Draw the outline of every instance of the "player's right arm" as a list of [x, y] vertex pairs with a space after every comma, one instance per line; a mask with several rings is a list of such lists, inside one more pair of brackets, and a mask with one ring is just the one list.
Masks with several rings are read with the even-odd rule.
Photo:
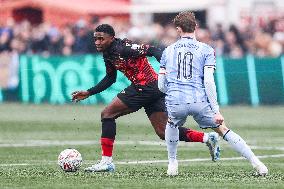
[[164, 50], [164, 51], [161, 58], [160, 63], [160, 68], [158, 78], [158, 87], [161, 92], [166, 93], [167, 89], [166, 71], [166, 50]]
[[74, 102], [78, 102], [87, 98], [92, 95], [99, 93], [105, 90], [110, 87], [113, 83], [115, 83], [117, 75], [117, 71], [113, 66], [112, 64], [107, 61], [106, 62], [106, 75], [98, 84], [91, 88], [85, 91], [76, 91], [72, 93], [72, 101]]

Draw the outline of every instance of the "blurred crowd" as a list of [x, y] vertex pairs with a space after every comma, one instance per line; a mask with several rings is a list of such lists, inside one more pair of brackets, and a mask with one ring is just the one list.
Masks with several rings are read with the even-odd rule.
[[[90, 22], [81, 19], [77, 22], [66, 26], [62, 28], [58, 28], [48, 23], [43, 23], [35, 26], [26, 21], [19, 23], [14, 22], [13, 19], [9, 19], [5, 25], [0, 25], [0, 52], [13, 51], [20, 53], [31, 54], [40, 54], [44, 56], [55, 55], [62, 55], [67, 56], [73, 54], [77, 54], [96, 53], [93, 37], [93, 31], [98, 24], [107, 23], [112, 24], [116, 31], [116, 37], [123, 38], [127, 38], [138, 43], [151, 44], [159, 47], [162, 49], [176, 41], [177, 37], [176, 30], [173, 25], [163, 25], [156, 23], [148, 25], [132, 25], [128, 23], [114, 20], [110, 18], [106, 18]], [[198, 28], [196, 32], [196, 38], [202, 42], [210, 44], [215, 50], [217, 55], [239, 58], [247, 54], [251, 54], [262, 57], [268, 56], [273, 57], [280, 56], [284, 51], [284, 18], [271, 18], [260, 22], [254, 22], [247, 20], [243, 21], [237, 26], [232, 25], [225, 29], [221, 23], [211, 28]]]

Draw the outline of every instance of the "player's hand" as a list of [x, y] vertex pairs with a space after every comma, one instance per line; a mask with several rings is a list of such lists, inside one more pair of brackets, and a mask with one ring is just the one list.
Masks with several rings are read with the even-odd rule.
[[215, 123], [221, 125], [223, 124], [224, 120], [224, 118], [221, 113], [217, 113], [214, 118], [215, 119]]
[[74, 102], [78, 102], [87, 98], [91, 95], [90, 94], [88, 91], [76, 91], [72, 93], [72, 101]]

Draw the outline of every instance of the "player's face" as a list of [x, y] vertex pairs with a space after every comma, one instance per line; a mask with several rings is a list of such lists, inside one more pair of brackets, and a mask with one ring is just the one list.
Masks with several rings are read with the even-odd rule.
[[101, 32], [95, 32], [94, 35], [95, 47], [96, 45], [97, 51], [102, 52], [106, 50], [110, 45], [111, 43], [114, 39], [114, 37], [108, 34]]

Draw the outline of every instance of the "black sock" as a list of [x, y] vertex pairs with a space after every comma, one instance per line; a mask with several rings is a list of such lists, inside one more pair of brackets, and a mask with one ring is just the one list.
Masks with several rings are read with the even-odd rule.
[[102, 129], [101, 138], [104, 138], [115, 139], [116, 131], [116, 124], [115, 119], [111, 118], [105, 118], [101, 120], [102, 124]]
[[179, 140], [182, 141], [189, 142], [189, 140], [186, 134], [187, 134], [188, 129], [184, 127], [179, 127]]

